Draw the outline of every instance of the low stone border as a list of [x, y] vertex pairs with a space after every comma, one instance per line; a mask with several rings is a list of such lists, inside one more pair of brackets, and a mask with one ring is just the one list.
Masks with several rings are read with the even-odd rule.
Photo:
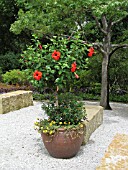
[[128, 170], [128, 135], [124, 134], [116, 134], [114, 138], [108, 148], [106, 152], [105, 153], [104, 157], [102, 158], [101, 165], [95, 169], [98, 170]]
[[86, 120], [84, 121], [85, 127], [85, 133], [84, 138], [83, 145], [87, 143], [88, 142], [91, 135], [102, 123], [103, 121], [103, 107], [99, 106], [89, 105], [85, 105], [87, 116], [87, 122]]
[[11, 92], [3, 94], [0, 94], [0, 114], [8, 113], [8, 112], [20, 109], [24, 107], [27, 107], [34, 104], [33, 103], [32, 91], [29, 91], [19, 90], [17, 91]]

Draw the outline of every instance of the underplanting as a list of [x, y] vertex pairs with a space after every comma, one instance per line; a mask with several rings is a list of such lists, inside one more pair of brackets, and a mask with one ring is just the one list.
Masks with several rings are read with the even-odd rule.
[[14, 91], [21, 90], [32, 90], [32, 92], [34, 88], [33, 87], [29, 85], [30, 86], [24, 86], [14, 85], [10, 85], [2, 83], [0, 83], [0, 94]]

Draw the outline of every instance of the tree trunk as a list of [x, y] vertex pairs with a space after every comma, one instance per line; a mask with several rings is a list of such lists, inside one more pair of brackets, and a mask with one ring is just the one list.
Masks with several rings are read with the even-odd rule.
[[109, 104], [109, 65], [110, 57], [109, 57], [111, 49], [111, 24], [108, 24], [107, 21], [106, 16], [103, 16], [102, 19], [103, 29], [105, 30], [106, 34], [104, 34], [103, 43], [103, 50], [104, 52], [102, 53], [103, 57], [102, 66], [102, 81], [101, 94], [101, 98], [100, 105], [106, 109], [111, 110], [111, 108]]
[[109, 73], [108, 75], [109, 67], [109, 55], [105, 54], [103, 55], [102, 68], [102, 81], [101, 94], [101, 98], [100, 105], [106, 109], [111, 110], [111, 108], [109, 104]]

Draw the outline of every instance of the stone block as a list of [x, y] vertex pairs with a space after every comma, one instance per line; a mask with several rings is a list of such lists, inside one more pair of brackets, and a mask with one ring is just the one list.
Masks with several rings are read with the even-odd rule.
[[103, 121], [103, 107], [99, 106], [89, 105], [85, 105], [87, 116], [87, 121], [85, 120], [84, 122], [85, 126], [84, 139], [83, 144], [86, 144], [88, 142], [91, 135], [102, 123]]
[[8, 112], [20, 109], [24, 107], [27, 107], [33, 105], [33, 102], [32, 91], [29, 91], [20, 90], [16, 91], [3, 94], [0, 94], [0, 114], [8, 113]]
[[96, 170], [128, 170], [128, 135], [126, 134], [116, 134], [114, 137], [114, 138], [108, 147], [108, 148], [105, 153], [104, 157], [102, 158], [100, 166], [97, 167]]

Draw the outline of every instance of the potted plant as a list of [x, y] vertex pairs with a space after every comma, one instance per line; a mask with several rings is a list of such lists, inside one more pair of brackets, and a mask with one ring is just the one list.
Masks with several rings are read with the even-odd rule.
[[50, 39], [50, 43], [43, 45], [34, 34], [34, 40], [33, 38], [34, 45], [28, 46], [27, 50], [23, 52], [22, 58], [22, 62], [28, 69], [29, 77], [32, 84], [40, 89], [40, 90], [44, 87], [48, 87], [53, 88], [55, 92], [51, 98], [47, 101], [42, 104], [42, 108], [47, 116], [47, 119], [38, 119], [35, 123], [35, 128], [40, 132], [45, 146], [51, 156], [58, 158], [70, 158], [76, 155], [79, 150], [83, 140], [84, 130], [84, 124], [83, 122], [86, 118], [86, 113], [85, 108], [83, 103], [79, 101], [76, 97], [68, 93], [62, 93], [63, 88], [69, 89], [69, 81], [75, 79], [79, 79], [79, 70], [86, 70], [89, 56], [90, 57], [94, 54], [94, 50], [92, 46], [86, 43], [81, 40], [79, 35], [74, 36], [73, 38], [69, 37], [68, 38], [55, 36]]

